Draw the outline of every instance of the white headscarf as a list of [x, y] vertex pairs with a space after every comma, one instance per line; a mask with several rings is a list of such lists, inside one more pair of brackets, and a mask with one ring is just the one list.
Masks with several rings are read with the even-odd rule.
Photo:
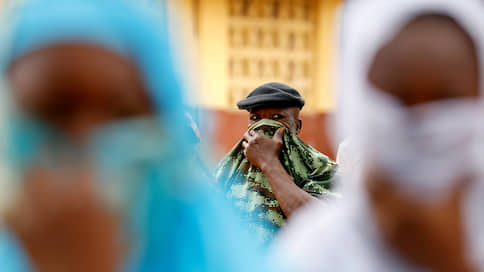
[[[341, 59], [339, 63], [338, 98], [337, 121], [335, 124], [336, 138], [340, 140], [354, 135], [358, 135], [361, 128], [358, 126], [359, 117], [358, 113], [367, 108], [361, 106], [364, 99], [364, 88], [367, 84], [367, 78], [369, 67], [379, 49], [387, 42], [393, 39], [406, 24], [417, 16], [430, 13], [446, 15], [455, 19], [467, 32], [474, 41], [480, 68], [484, 66], [484, 35], [482, 35], [484, 28], [482, 15], [484, 3], [477, 0], [454, 1], [450, 0], [394, 0], [390, 1], [380, 0], [355, 0], [350, 2], [345, 6], [343, 14], [343, 30], [341, 36]], [[484, 89], [484, 80], [481, 80], [481, 90]]]
[[[386, 122], [390, 122], [400, 117], [395, 109], [399, 106], [393, 101], [380, 101], [389, 97], [375, 97], [373, 93], [367, 91], [370, 87], [367, 78], [371, 63], [378, 50], [395, 36], [404, 25], [417, 16], [428, 13], [434, 13], [447, 15], [455, 19], [467, 32], [474, 41], [480, 70], [484, 72], [484, 44], [482, 8], [483, 4], [478, 1], [426, 0], [405, 0], [385, 1], [380, 0], [364, 1], [352, 1], [345, 7], [340, 68], [340, 81], [339, 106], [337, 110], [334, 127], [338, 141], [350, 137], [352, 144], [351, 150], [361, 156], [364, 148], [364, 135], [380, 136], [384, 139], [372, 139], [381, 147], [396, 142], [395, 136], [400, 131], [395, 131], [390, 135], [388, 130], [384, 136], [372, 131], [376, 127], [385, 128]], [[447, 116], [442, 116], [437, 120], [429, 120], [422, 125], [433, 124], [433, 130], [437, 133], [442, 130], [468, 131], [483, 122], [470, 123], [474, 120], [459, 121], [466, 116], [461, 112], [456, 116], [452, 116], [454, 106], [449, 103], [441, 113], [448, 112]], [[393, 146], [384, 150], [390, 153], [381, 155], [398, 159], [395, 155], [409, 152], [408, 146], [403, 146], [404, 142], [399, 141], [400, 146]], [[431, 142], [435, 145], [446, 146], [444, 142]], [[451, 166], [456, 159], [442, 163]], [[484, 88], [484, 80], [481, 80], [481, 93]], [[392, 107], [381, 108], [382, 103]], [[448, 166], [449, 170], [445, 174], [454, 172]], [[426, 165], [422, 169], [432, 168]], [[423, 150], [418, 150], [421, 156]], [[373, 120], [378, 116], [380, 120]], [[459, 136], [454, 133], [454, 137]]]
[[[419, 15], [440, 14], [451, 17], [466, 31], [473, 41], [478, 59], [479, 76], [484, 72], [484, 3], [478, 0], [354, 0], [347, 4], [343, 13], [343, 30], [342, 34], [338, 108], [334, 124], [338, 141], [349, 138], [352, 146], [348, 148], [359, 161], [366, 155], [369, 135], [378, 137], [374, 138], [376, 153], [384, 163], [383, 167], [390, 167], [390, 175], [408, 174], [409, 166], [405, 173], [398, 173], [399, 168], [391, 169], [403, 159], [407, 159], [413, 154], [420, 154], [414, 159], [425, 164], [415, 166], [417, 170], [415, 175], [405, 176], [397, 185], [411, 193], [439, 194], [440, 189], [448, 189], [456, 179], [447, 175], [459, 175], [477, 170], [478, 160], [472, 152], [480, 146], [474, 143], [466, 148], [450, 149], [470, 134], [477, 139], [479, 123], [484, 123], [484, 119], [478, 107], [473, 107], [463, 99], [447, 105], [440, 102], [425, 104], [415, 110], [432, 111], [430, 120], [423, 120], [423, 134], [457, 133], [451, 137], [440, 137], [429, 143], [429, 151], [408, 149], [415, 148], [407, 138], [399, 138], [401, 130], [373, 131], [379, 128], [398, 128], [387, 121], [398, 121], [403, 111], [393, 98], [380, 92], [373, 91], [367, 79], [370, 66], [377, 52], [398, 34], [403, 27]], [[366, 198], [359, 173], [343, 174], [343, 181], [350, 184], [343, 192], [343, 199], [329, 211], [318, 208], [309, 209], [290, 224], [276, 244], [277, 256], [288, 260], [299, 271], [419, 271], [392, 252], [378, 234]], [[483, 269], [484, 241], [484, 218], [479, 212], [480, 207], [484, 207], [484, 179], [478, 182], [466, 197], [464, 210], [471, 249], [475, 262]], [[432, 152], [439, 149], [447, 151], [446, 156], [437, 156]], [[443, 172], [436, 172], [427, 162], [444, 168]], [[480, 93], [484, 91], [484, 80], [480, 79]], [[415, 131], [416, 136], [421, 137], [422, 133]], [[460, 160], [466, 159], [465, 168]], [[447, 182], [437, 182], [444, 178]], [[356, 179], [349, 183], [346, 179]], [[473, 114], [479, 114], [470, 119]]]

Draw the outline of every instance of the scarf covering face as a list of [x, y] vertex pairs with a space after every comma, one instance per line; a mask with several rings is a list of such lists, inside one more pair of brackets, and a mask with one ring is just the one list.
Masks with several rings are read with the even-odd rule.
[[[428, 14], [440, 14], [452, 17], [468, 34], [473, 40], [478, 58], [479, 69], [481, 72], [484, 64], [484, 39], [482, 35], [484, 30], [482, 2], [477, 0], [456, 1], [452, 0], [357, 0], [346, 3], [342, 19], [341, 53], [340, 60], [339, 104], [333, 128], [340, 140], [349, 137], [350, 155], [358, 158], [355, 173], [342, 172], [342, 183], [346, 185], [342, 191], [345, 197], [328, 210], [316, 208], [305, 213], [284, 231], [275, 245], [274, 261], [283, 259], [287, 261], [287, 265], [298, 271], [360, 271], [364, 272], [403, 271], [428, 271], [428, 269], [419, 267], [396, 254], [381, 236], [375, 223], [362, 180], [361, 171], [365, 154], [361, 145], [363, 135], [368, 129], [369, 110], [375, 105], [367, 102], [371, 92], [367, 81], [369, 67], [376, 54], [385, 43], [393, 38], [406, 24], [417, 16]], [[463, 204], [466, 232], [472, 257], [480, 272], [484, 269], [484, 244], [483, 233], [484, 219], [482, 211], [484, 190], [482, 179], [471, 187]], [[408, 183], [406, 188], [415, 191], [430, 193], [429, 184]], [[396, 147], [386, 145], [396, 156], [391, 159], [400, 158]], [[468, 129], [463, 127], [460, 131], [448, 130], [444, 133], [467, 133]], [[433, 178], [441, 174], [432, 169], [426, 169]], [[482, 122], [481, 117], [477, 115], [470, 118]], [[374, 145], [385, 144], [378, 140], [373, 141]], [[453, 152], [449, 152], [445, 157], [457, 156]], [[419, 155], [414, 161], [418, 163], [422, 159]], [[460, 122], [448, 117], [448, 122]], [[380, 112], [379, 120], [386, 116]], [[481, 95], [484, 82], [481, 78]], [[415, 170], [410, 166], [403, 166], [410, 170]], [[384, 122], [389, 122], [390, 118], [384, 118]], [[427, 198], [435, 197], [428, 193]], [[482, 148], [477, 150], [482, 154]], [[453, 111], [445, 113], [451, 115]]]
[[[107, 181], [111, 187], [130, 194], [113, 196], [131, 200], [123, 219], [126, 236], [132, 243], [122, 271], [260, 271], [268, 271], [260, 256], [240, 233], [237, 221], [229, 205], [205, 188], [205, 182], [189, 163], [191, 153], [188, 132], [185, 126], [181, 84], [176, 73], [165, 20], [145, 5], [121, 0], [32, 0], [19, 7], [13, 14], [5, 52], [1, 52], [0, 67], [4, 74], [12, 62], [34, 50], [61, 42], [75, 42], [91, 44], [109, 49], [132, 61], [136, 66], [152, 99], [156, 114], [152, 119], [158, 126], [149, 124], [149, 120], [115, 122], [99, 129], [99, 134], [94, 137], [98, 153], [92, 162], [98, 167], [100, 183]], [[16, 169], [18, 160], [25, 162], [24, 158], [35, 155], [35, 149], [44, 142], [38, 134], [48, 135], [42, 127], [38, 129], [19, 123], [11, 123], [7, 130], [11, 169]], [[0, 256], [1, 270], [14, 272], [31, 271], [28, 260], [21, 246], [10, 232], [0, 226]], [[117, 173], [120, 179], [113, 178]]]
[[[222, 160], [217, 167], [215, 173], [217, 181], [223, 188], [228, 198], [234, 202], [237, 208], [242, 211], [243, 219], [250, 229], [256, 233], [264, 241], [270, 241], [279, 228], [284, 225], [286, 219], [266, 177], [260, 169], [252, 166], [245, 157], [241, 139], [237, 144]], [[279, 159], [297, 186], [314, 196], [320, 198], [324, 198], [332, 195], [329, 190], [337, 168], [335, 163], [326, 156], [319, 152], [286, 129], [283, 138], [283, 144]], [[272, 138], [277, 129], [284, 127], [282, 123], [267, 119], [262, 119], [250, 127], [249, 131], [256, 131], [268, 137]]]

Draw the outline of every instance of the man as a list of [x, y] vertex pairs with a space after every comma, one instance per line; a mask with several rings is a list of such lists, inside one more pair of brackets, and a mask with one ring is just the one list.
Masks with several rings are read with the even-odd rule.
[[249, 94], [246, 99], [238, 102], [238, 108], [249, 112], [249, 128], [239, 143], [219, 164], [216, 171], [217, 181], [223, 186], [228, 196], [243, 213], [243, 217], [249, 227], [265, 242], [269, 241], [280, 227], [299, 209], [312, 200], [326, 196], [330, 194], [331, 180], [336, 170], [336, 164], [326, 156], [322, 154], [304, 142], [296, 136], [302, 130], [302, 122], [299, 116], [300, 111], [306, 102], [295, 89], [281, 83], [274, 82], [261, 85]]

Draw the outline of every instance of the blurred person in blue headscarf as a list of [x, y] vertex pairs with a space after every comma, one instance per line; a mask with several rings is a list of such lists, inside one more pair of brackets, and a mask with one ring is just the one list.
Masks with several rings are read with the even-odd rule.
[[12, 173], [10, 183], [16, 190], [16, 196], [5, 211], [0, 229], [0, 271], [249, 271], [266, 270], [259, 251], [248, 247], [247, 239], [241, 235], [231, 210], [225, 202], [209, 192], [199, 173], [191, 167], [189, 131], [185, 125], [181, 89], [172, 56], [163, 19], [150, 10], [121, 0], [38, 0], [21, 7], [11, 18], [12, 26], [1, 64], [9, 90], [4, 96], [12, 100], [8, 120], [8, 165]]

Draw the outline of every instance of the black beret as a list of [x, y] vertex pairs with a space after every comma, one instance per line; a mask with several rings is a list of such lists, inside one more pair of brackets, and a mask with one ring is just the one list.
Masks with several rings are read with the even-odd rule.
[[291, 87], [281, 83], [275, 82], [271, 82], [260, 86], [253, 90], [246, 98], [242, 100], [237, 103], [238, 108], [242, 110], [247, 110], [256, 108], [271, 107], [275, 108], [286, 107], [297, 107], [301, 109], [304, 105], [305, 101], [299, 93], [298, 91]]

